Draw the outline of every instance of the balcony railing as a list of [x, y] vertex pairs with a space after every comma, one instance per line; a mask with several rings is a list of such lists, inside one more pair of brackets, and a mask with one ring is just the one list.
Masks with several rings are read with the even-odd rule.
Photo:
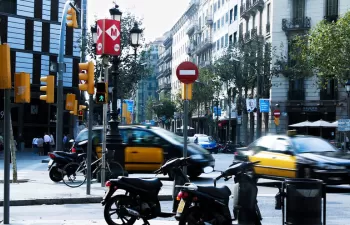
[[195, 54], [199, 55], [199, 54], [208, 49], [212, 47], [212, 43], [211, 38], [205, 38], [202, 42], [198, 43], [198, 45], [196, 47]]
[[305, 100], [305, 90], [303, 90], [299, 89], [301, 90], [289, 90], [288, 93], [288, 100]]
[[165, 51], [163, 56], [163, 60], [166, 61], [168, 61], [172, 59], [172, 51], [173, 50], [169, 49]]
[[298, 18], [286, 19], [282, 19], [282, 30], [286, 32], [302, 30], [309, 30], [311, 27], [311, 18], [307, 17], [303, 18]]
[[338, 92], [336, 91], [330, 92], [326, 90], [320, 90], [320, 100], [338, 100]]
[[196, 30], [198, 27], [198, 21], [196, 20], [192, 20], [188, 25], [186, 30], [186, 34], [189, 36], [193, 35], [193, 34]]
[[211, 26], [213, 23], [213, 16], [211, 15], [207, 15], [206, 18], [206, 24], [207, 26]]
[[158, 88], [160, 90], [166, 90], [171, 89], [171, 84], [169, 83], [163, 83], [159, 85]]
[[247, 19], [250, 17], [251, 13], [253, 13], [264, 8], [264, 0], [245, 0], [245, 3], [241, 0], [240, 13], [241, 17]]
[[166, 76], [172, 73], [172, 72], [171, 68], [166, 68], [163, 72], [165, 76]]

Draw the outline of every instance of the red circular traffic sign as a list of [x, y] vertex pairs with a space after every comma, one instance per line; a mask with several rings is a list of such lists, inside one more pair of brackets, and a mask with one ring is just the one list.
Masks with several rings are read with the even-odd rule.
[[275, 109], [273, 112], [273, 114], [275, 118], [279, 118], [281, 115], [281, 111], [279, 109]]
[[176, 72], [177, 77], [182, 83], [189, 84], [193, 83], [198, 79], [199, 73], [198, 66], [193, 63], [188, 61], [184, 61], [186, 62], [183, 62], [177, 67]]

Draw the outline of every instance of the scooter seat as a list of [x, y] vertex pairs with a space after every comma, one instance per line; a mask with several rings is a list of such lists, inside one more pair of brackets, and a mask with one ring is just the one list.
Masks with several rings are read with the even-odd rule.
[[54, 153], [60, 156], [73, 158], [77, 158], [78, 154], [77, 153], [73, 153], [61, 151], [55, 151]]
[[201, 192], [205, 193], [212, 196], [213, 197], [221, 199], [228, 199], [231, 194], [231, 193], [230, 189], [226, 186], [220, 187], [221, 188], [206, 186], [198, 186], [198, 191]]
[[161, 181], [157, 178], [147, 179], [133, 178], [123, 177], [119, 180], [121, 181], [134, 186], [140, 188], [151, 191], [159, 191], [162, 186], [162, 185]]

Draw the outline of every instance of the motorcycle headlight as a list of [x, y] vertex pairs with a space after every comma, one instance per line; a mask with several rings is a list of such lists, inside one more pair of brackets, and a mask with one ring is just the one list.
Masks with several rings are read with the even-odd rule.
[[196, 154], [198, 155], [193, 155], [190, 157], [194, 160], [197, 160], [204, 159], [203, 155], [202, 155]]
[[344, 166], [328, 165], [330, 164], [319, 163], [318, 166], [319, 168], [333, 170], [339, 170], [346, 169], [346, 167]]

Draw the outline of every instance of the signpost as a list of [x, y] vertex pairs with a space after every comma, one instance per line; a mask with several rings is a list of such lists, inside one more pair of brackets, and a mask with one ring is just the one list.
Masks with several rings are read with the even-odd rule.
[[96, 53], [98, 55], [120, 55], [121, 51], [120, 42], [121, 44], [121, 26], [120, 21], [116, 20], [108, 19], [102, 19], [97, 21], [97, 32]]
[[[176, 75], [179, 80], [184, 84], [183, 88], [185, 89], [184, 91], [185, 95], [183, 96], [184, 104], [184, 117], [183, 132], [184, 142], [183, 157], [187, 157], [187, 140], [188, 118], [188, 106], [189, 101], [192, 97], [192, 93], [187, 92], [189, 91], [187, 90], [192, 88], [188, 87], [198, 79], [199, 73], [198, 67], [193, 63], [188, 61], [184, 61], [186, 62], [182, 62], [177, 68], [176, 71]], [[184, 174], [187, 175], [187, 169], [188, 168], [184, 167]]]
[[279, 119], [281, 115], [281, 111], [279, 109], [275, 109], [273, 112], [274, 120], [274, 122], [276, 126], [276, 133], [278, 133], [278, 127], [280, 123], [280, 120]]
[[268, 99], [259, 99], [259, 105], [261, 114], [262, 113], [269, 113], [270, 109], [270, 100]]

